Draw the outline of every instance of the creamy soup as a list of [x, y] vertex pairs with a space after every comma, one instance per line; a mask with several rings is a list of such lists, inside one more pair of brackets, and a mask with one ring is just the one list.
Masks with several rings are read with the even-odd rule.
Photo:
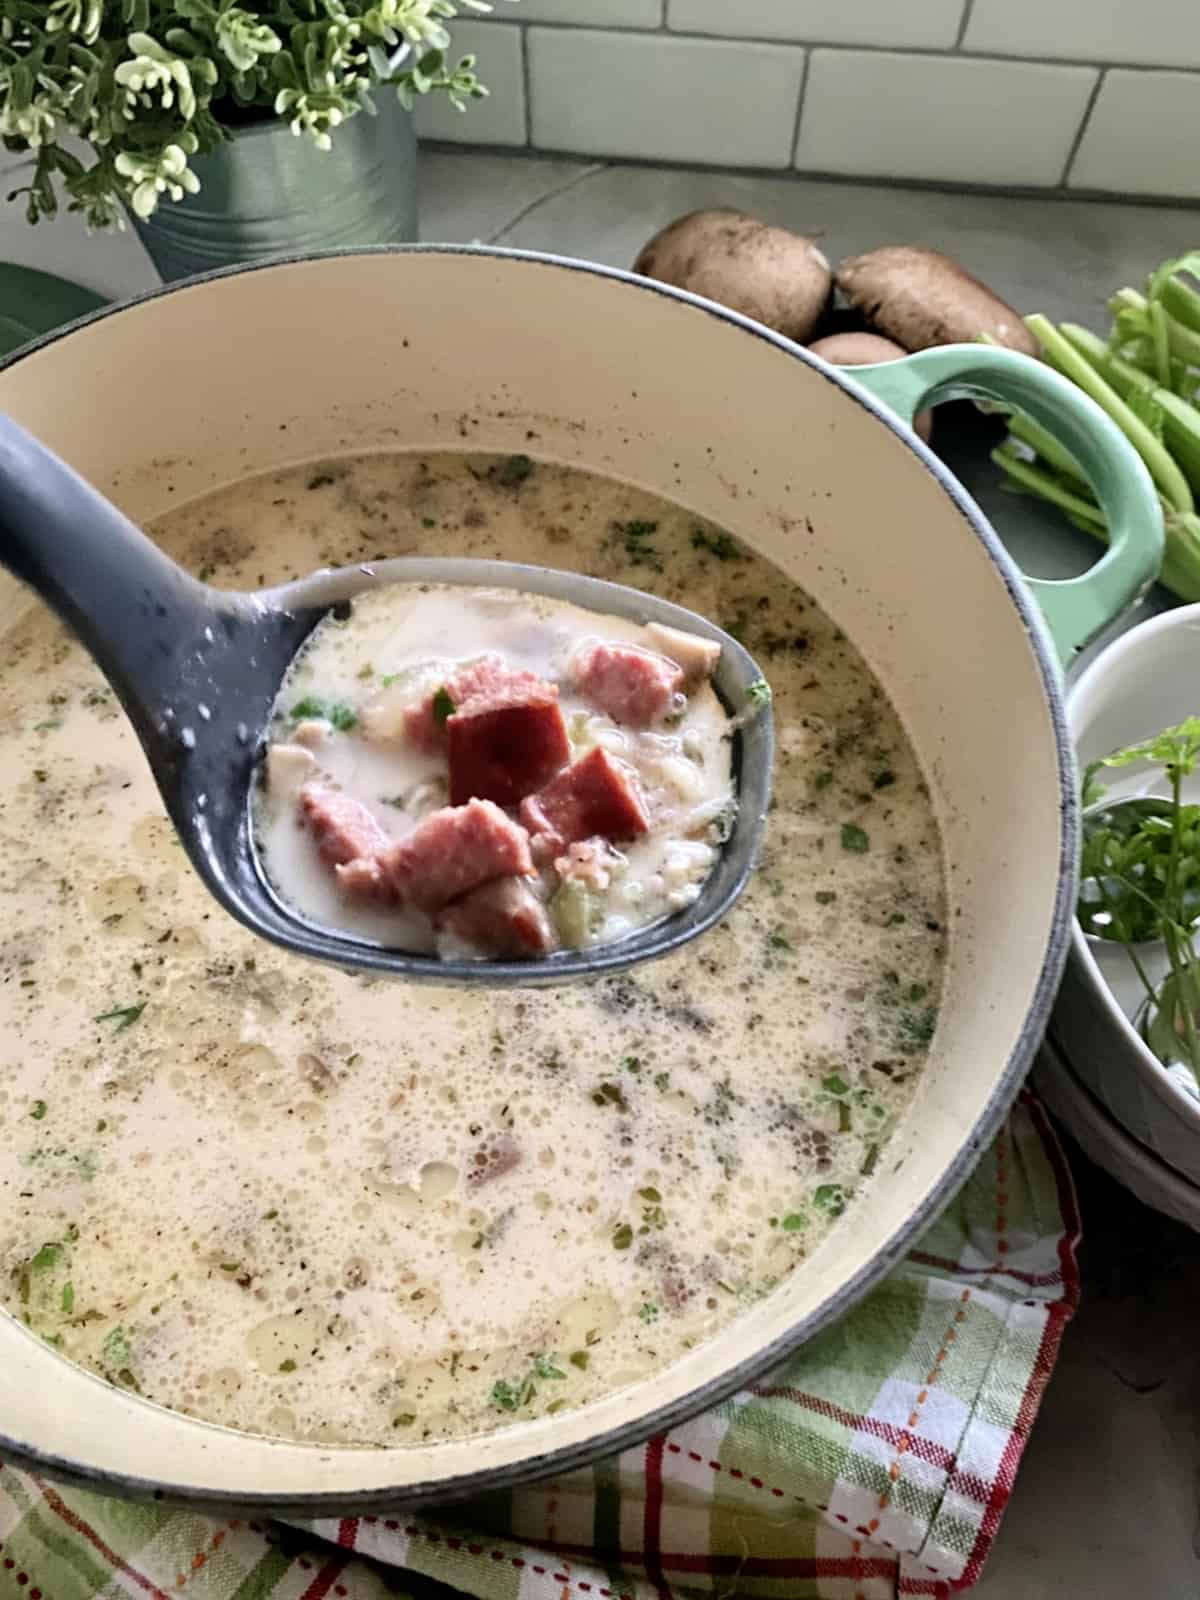
[[570, 567], [660, 593], [720, 622], [756, 653], [775, 691], [776, 791], [760, 868], [723, 923], [674, 957], [592, 985], [494, 992], [405, 986], [317, 967], [254, 939], [214, 904], [187, 865], [130, 729], [90, 660], [40, 608], [0, 640], [0, 856], [3, 1073], [0, 1077], [0, 1281], [5, 1306], [37, 1335], [114, 1384], [213, 1422], [305, 1440], [386, 1444], [476, 1433], [587, 1400], [667, 1366], [796, 1271], [830, 1227], [845, 1228], [910, 1097], [935, 1027], [946, 934], [939, 838], [923, 778], [893, 708], [853, 647], [800, 589], [721, 530], [636, 490], [570, 470], [475, 457], [377, 456], [259, 477], [172, 512], [156, 531], [174, 556], [215, 583], [250, 587], [388, 555], [452, 553]]
[[[280, 690], [256, 815], [266, 870], [283, 896], [312, 918], [400, 948], [471, 958], [531, 958], [614, 940], [697, 899], [733, 820], [732, 742], [736, 727], [709, 683], [721, 651], [717, 643], [654, 624], [648, 626], [528, 593], [397, 583], [359, 598], [348, 611], [326, 618], [297, 659]], [[768, 694], [765, 682], [740, 715], [757, 715]]]

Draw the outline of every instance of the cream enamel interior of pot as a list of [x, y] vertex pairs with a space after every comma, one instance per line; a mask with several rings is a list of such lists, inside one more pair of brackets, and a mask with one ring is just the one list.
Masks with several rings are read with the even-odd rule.
[[[944, 487], [906, 443], [818, 370], [701, 307], [599, 274], [488, 253], [420, 253], [334, 256], [201, 283], [104, 318], [35, 352], [0, 375], [0, 405], [142, 522], [233, 479], [307, 459], [382, 448], [522, 451], [629, 480], [710, 518], [790, 572], [854, 640], [898, 708], [929, 777], [947, 850], [952, 939], [940, 1025], [912, 1110], [852, 1210], [800, 1270], [723, 1333], [661, 1374], [586, 1407], [476, 1439], [391, 1450], [318, 1448], [233, 1433], [149, 1405], [69, 1364], [5, 1315], [0, 1324], [0, 1433], [16, 1445], [113, 1480], [125, 1478], [234, 1500], [263, 1497], [280, 1506], [327, 1494], [329, 1503], [528, 1464], [549, 1451], [582, 1446], [709, 1386], [811, 1317], [841, 1305], [951, 1170], [965, 1178], [979, 1120], [994, 1103], [1036, 993], [1053, 929], [1062, 844], [1058, 747], [1039, 665], [1000, 572]], [[5, 579], [0, 626], [28, 607], [28, 597]]]

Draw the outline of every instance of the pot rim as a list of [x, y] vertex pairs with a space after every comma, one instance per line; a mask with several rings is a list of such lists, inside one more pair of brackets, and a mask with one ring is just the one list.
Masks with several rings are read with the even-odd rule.
[[[622, 269], [557, 254], [490, 245], [420, 243], [370, 246], [279, 255], [198, 274], [101, 308], [43, 336], [0, 362], [0, 374], [21, 360], [94, 323], [162, 297], [229, 277], [340, 257], [431, 255], [492, 258], [596, 276], [688, 305], [767, 344], [816, 371], [896, 436], [932, 475], [1001, 578], [1035, 660], [1054, 737], [1058, 771], [1060, 842], [1056, 892], [1047, 945], [1019, 1034], [985, 1104], [941, 1176], [875, 1254], [820, 1305], [771, 1342], [727, 1366], [722, 1376], [603, 1432], [502, 1465], [390, 1489], [310, 1491], [281, 1498], [268, 1490], [237, 1494], [236, 1505], [285, 1517], [348, 1514], [402, 1506], [411, 1509], [447, 1504], [486, 1491], [558, 1475], [641, 1444], [725, 1400], [796, 1351], [845, 1314], [903, 1259], [914, 1239], [938, 1217], [968, 1177], [1014, 1101], [1045, 1032], [1070, 946], [1077, 885], [1079, 809], [1074, 757], [1058, 661], [1045, 625], [1014, 561], [967, 490], [902, 419], [853, 378], [851, 370], [833, 368], [791, 340], [744, 315], [698, 295]], [[71, 1485], [199, 1509], [228, 1510], [232, 1500], [220, 1484], [164, 1490], [157, 1481], [126, 1473], [114, 1474], [9, 1440], [0, 1425], [0, 1454]], [[180, 1426], [213, 1427], [179, 1416]], [[718, 1337], [732, 1342], [736, 1321]]]
[[[1132, 1055], [1139, 1078], [1175, 1118], [1200, 1137], [1200, 1100], [1174, 1081], [1165, 1066], [1149, 1048], [1135, 1024], [1123, 1011], [1100, 969], [1090, 942], [1091, 938], [1073, 916], [1070, 958], [1110, 1027], [1119, 1035], [1125, 1048], [1124, 1062]], [[1076, 724], [1084, 702], [1132, 655], [1136, 655], [1147, 640], [1178, 628], [1195, 630], [1200, 627], [1200, 603], [1172, 608], [1129, 629], [1100, 652], [1074, 682], [1065, 700], [1073, 742]]]

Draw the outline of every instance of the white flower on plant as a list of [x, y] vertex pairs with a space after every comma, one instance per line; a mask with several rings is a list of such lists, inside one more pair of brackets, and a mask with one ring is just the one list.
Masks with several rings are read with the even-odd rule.
[[240, 72], [248, 72], [256, 66], [260, 57], [277, 53], [282, 48], [282, 41], [272, 28], [261, 22], [250, 13], [235, 7], [219, 15], [216, 21], [216, 37], [219, 47], [235, 69]]
[[332, 147], [331, 130], [341, 125], [346, 116], [338, 106], [317, 104], [306, 91], [288, 88], [278, 92], [273, 106], [277, 114], [287, 118], [293, 136], [309, 135], [318, 149], [328, 152]]
[[126, 117], [132, 121], [139, 105], [152, 107], [156, 93], [162, 109], [170, 109], [178, 102], [179, 114], [187, 121], [195, 114], [196, 100], [189, 64], [166, 49], [149, 35], [140, 32], [128, 35], [128, 46], [135, 53], [132, 60], [123, 62], [115, 68], [114, 79], [126, 93]]
[[124, 151], [117, 155], [114, 163], [116, 171], [130, 182], [130, 203], [137, 217], [148, 218], [157, 207], [161, 195], [165, 193], [174, 201], [181, 200], [185, 193], [197, 194], [200, 187], [199, 181], [187, 166], [187, 153], [180, 144], [170, 144], [155, 158], [141, 158]]
[[452, 19], [459, 7], [476, 12], [489, 12], [492, 8], [486, 0], [437, 0], [381, 0], [364, 14], [363, 22], [369, 31], [392, 42], [401, 37], [416, 47], [444, 51], [451, 44], [451, 36], [442, 19]]
[[48, 33], [65, 32], [79, 36], [83, 43], [91, 45], [98, 38], [103, 15], [103, 0], [53, 0], [48, 9], [46, 28]]
[[31, 149], [37, 149], [54, 139], [57, 129], [57, 121], [62, 108], [51, 94], [38, 94], [26, 105], [18, 107], [9, 101], [0, 106], [0, 138], [14, 138], [23, 140]]

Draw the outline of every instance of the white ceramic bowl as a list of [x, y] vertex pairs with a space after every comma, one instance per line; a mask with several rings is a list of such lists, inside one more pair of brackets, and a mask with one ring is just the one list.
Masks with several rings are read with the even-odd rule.
[[1109, 1114], [1072, 1071], [1051, 1035], [1047, 1035], [1031, 1075], [1032, 1086], [1050, 1112], [1070, 1132], [1086, 1156], [1129, 1190], [1142, 1203], [1200, 1233], [1200, 1186], [1194, 1185], [1134, 1140]]
[[[1200, 1099], [1181, 1086], [1148, 1049], [1132, 1022], [1145, 993], [1121, 948], [1085, 936], [1076, 922], [1065, 976], [1055, 1010], [1053, 1028], [1076, 1076], [1133, 1138], [1193, 1182], [1200, 1183]], [[1171, 610], [1132, 629], [1099, 655], [1073, 685], [1068, 698], [1068, 719], [1081, 766], [1200, 712], [1200, 604]], [[1110, 796], [1138, 792], [1155, 774], [1143, 768], [1110, 773]], [[1200, 774], [1184, 789], [1187, 800], [1200, 800]]]

